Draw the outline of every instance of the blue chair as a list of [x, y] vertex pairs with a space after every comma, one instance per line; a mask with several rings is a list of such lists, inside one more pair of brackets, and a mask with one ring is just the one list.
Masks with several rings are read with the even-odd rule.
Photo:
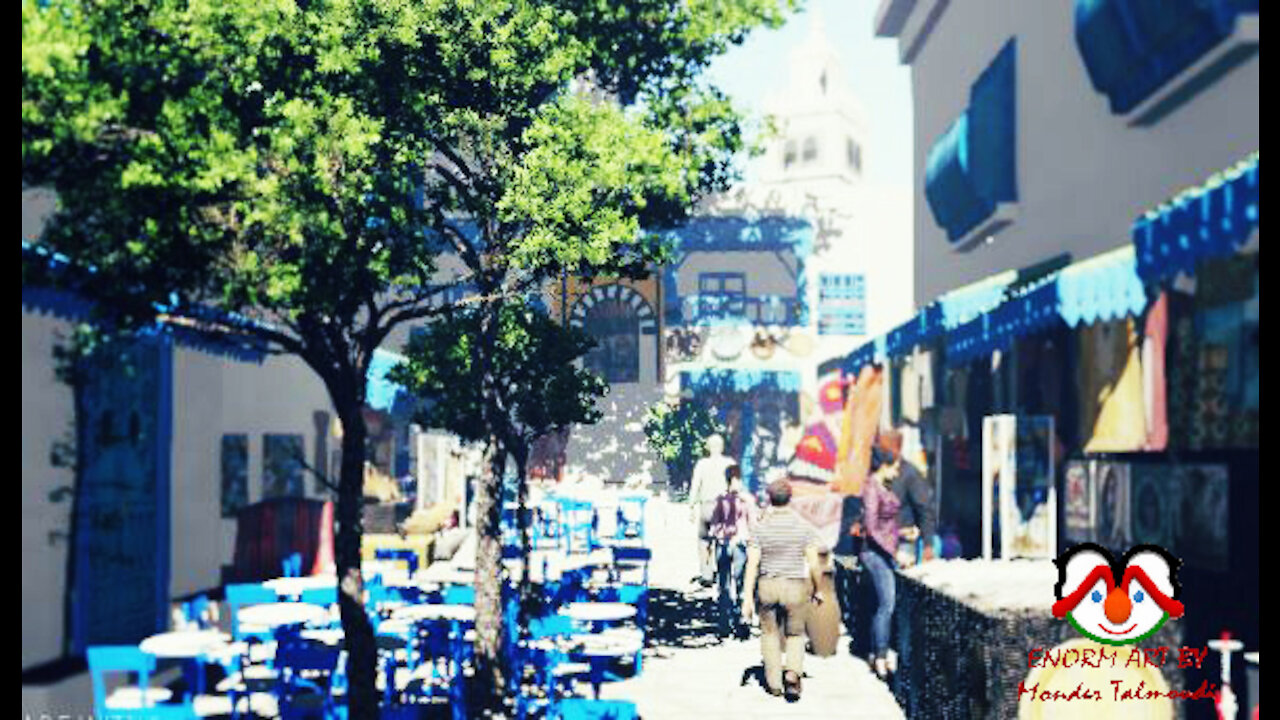
[[636, 705], [631, 701], [609, 700], [595, 700], [575, 698], [558, 701], [552, 705], [547, 716], [547, 720], [634, 720], [638, 717]]
[[282, 577], [297, 577], [301, 576], [302, 562], [302, 555], [298, 552], [294, 552], [282, 559]]
[[418, 553], [412, 549], [404, 548], [380, 548], [375, 550], [375, 559], [382, 561], [389, 561], [404, 562], [409, 570], [410, 574], [416, 573], [420, 564]]
[[617, 513], [615, 540], [620, 542], [634, 537], [643, 543], [645, 537], [645, 504], [648, 499], [644, 496], [625, 496], [620, 498]]
[[424, 672], [417, 676], [422, 680], [427, 696], [433, 694], [437, 683], [442, 680], [451, 680], [453, 676], [454, 646], [453, 628], [448, 620], [426, 620], [414, 624], [409, 656], [409, 669], [416, 672], [426, 663], [430, 663], [431, 672], [429, 679]]
[[252, 605], [274, 603], [278, 601], [278, 596], [276, 592], [260, 584], [232, 584], [225, 587], [226, 602], [231, 619], [231, 630], [234, 640], [241, 640], [251, 636], [264, 640], [270, 639], [270, 632], [243, 633], [239, 627], [238, 613], [241, 608]]
[[613, 548], [613, 558], [614, 562], [613, 573], [615, 579], [619, 578], [621, 573], [620, 565], [640, 565], [643, 573], [641, 584], [648, 585], [648, 574], [649, 564], [652, 558], [652, 552], [649, 548], [641, 547], [618, 546]]
[[643, 585], [629, 584], [622, 584], [603, 588], [599, 592], [597, 600], [604, 602], [616, 602], [635, 606], [637, 610], [636, 619], [637, 625], [642, 629], [646, 627], [647, 621], [647, 611], [648, 587]]
[[532, 527], [533, 533], [531, 542], [534, 548], [542, 549], [549, 540], [553, 548], [561, 548], [563, 536], [560, 532], [560, 515], [558, 502], [553, 498], [549, 498], [534, 509]]
[[303, 603], [329, 607], [338, 603], [338, 593], [336, 587], [323, 587], [319, 588], [312, 588], [304, 590], [301, 595], [300, 600]]
[[180, 604], [180, 611], [185, 622], [200, 629], [208, 629], [211, 624], [209, 616], [210, 601], [206, 595], [200, 594]]
[[278, 673], [277, 695], [281, 720], [325, 720], [333, 710], [334, 706], [330, 685], [338, 665], [339, 651], [335, 649], [303, 644], [282, 644], [277, 651], [275, 664]]
[[[156, 659], [135, 646], [96, 646], [88, 648], [86, 653], [93, 691], [95, 714], [99, 716], [119, 716], [131, 713], [129, 717], [141, 717], [136, 711], [151, 710], [156, 705], [169, 700], [173, 694], [167, 688], [150, 688], [150, 677], [155, 671]], [[106, 691], [106, 678], [107, 674], [131, 674], [136, 676], [136, 684], [122, 687], [108, 695]]]
[[564, 551], [571, 553], [575, 551], [578, 538], [582, 538], [585, 545], [584, 552], [589, 552], [600, 546], [596, 533], [597, 526], [594, 506], [590, 502], [562, 497], [557, 499], [559, 506], [560, 531], [564, 539]]
[[475, 592], [474, 587], [466, 585], [450, 585], [443, 588], [442, 599], [444, 604], [455, 605], [473, 605], [475, 601]]

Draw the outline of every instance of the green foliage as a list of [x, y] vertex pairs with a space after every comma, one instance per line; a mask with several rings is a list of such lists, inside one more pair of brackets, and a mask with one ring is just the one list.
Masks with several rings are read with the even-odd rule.
[[501, 428], [493, 428], [492, 410], [482, 392], [483, 372], [476, 350], [476, 338], [482, 336], [480, 311], [475, 308], [462, 309], [432, 322], [422, 332], [414, 334], [405, 348], [406, 362], [392, 369], [388, 377], [427, 401], [416, 419], [425, 426], [448, 430], [467, 442], [485, 441], [491, 429], [514, 433], [512, 440], [527, 442], [538, 436], [577, 424], [591, 424], [600, 418], [594, 402], [608, 391], [600, 377], [574, 365], [595, 343], [579, 330], [556, 323], [539, 310], [524, 304], [505, 304], [500, 311], [497, 347], [490, 349], [494, 375], [499, 379], [501, 408], [506, 409]]
[[757, 26], [781, 24], [787, 3], [776, 0], [638, 0], [622, 3], [570, 0], [479, 2], [444, 0], [340, 0], [300, 3], [290, 0], [104, 0], [88, 6], [78, 0], [23, 0], [23, 183], [53, 187], [62, 204], [42, 242], [97, 270], [79, 288], [107, 303], [119, 320], [134, 323], [201, 304], [270, 320], [283, 350], [301, 353], [326, 324], [371, 347], [394, 322], [423, 317], [443, 239], [468, 261], [468, 277], [500, 293], [511, 269], [529, 284], [560, 271], [635, 275], [664, 254], [653, 232], [680, 222], [698, 198], [725, 188], [744, 144], [737, 114], [726, 97], [699, 77], [710, 61]]
[[[52, 0], [22, 0], [22, 170], [24, 187], [49, 187], [60, 201], [40, 243], [87, 270], [60, 276], [124, 329], [163, 320], [222, 337], [248, 332], [274, 352], [297, 354], [323, 378], [341, 420], [359, 427], [367, 371], [373, 352], [397, 325], [436, 318], [405, 372], [410, 385], [436, 397], [440, 423], [472, 439], [510, 430], [522, 434], [590, 420], [585, 400], [599, 396], [601, 386], [569, 368], [585, 347], [518, 303], [560, 272], [640, 277], [669, 254], [658, 234], [682, 222], [698, 200], [727, 188], [745, 144], [739, 113], [701, 75], [712, 60], [756, 27], [779, 25], [795, 0]], [[375, 715], [372, 644], [368, 627], [354, 621], [348, 631], [353, 718]], [[361, 479], [354, 469], [342, 477], [339, 517], [358, 501]], [[478, 291], [471, 306], [441, 304], [442, 293], [463, 283]], [[338, 527], [338, 555], [357, 557], [358, 539], [349, 525]], [[463, 267], [447, 278], [436, 261], [450, 252]], [[24, 266], [23, 284], [50, 279]]]
[[678, 486], [685, 485], [698, 458], [704, 456], [706, 451], [706, 441], [712, 434], [724, 434], [725, 430], [702, 404], [682, 398], [677, 404], [657, 403], [647, 410], [643, 424], [647, 444], [663, 460], [674, 483]]

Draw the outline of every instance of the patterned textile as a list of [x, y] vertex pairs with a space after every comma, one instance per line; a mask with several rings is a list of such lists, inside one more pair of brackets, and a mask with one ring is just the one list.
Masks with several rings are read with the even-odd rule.
[[1081, 330], [1080, 376], [1082, 437], [1085, 441], [1085, 452], [1129, 452], [1141, 449], [1146, 441], [1145, 414], [1142, 392], [1142, 375], [1137, 337], [1132, 320], [1091, 325]]
[[1169, 316], [1168, 325], [1169, 334], [1166, 349], [1166, 369], [1168, 440], [1169, 449], [1185, 450], [1192, 449], [1193, 401], [1196, 390], [1198, 371], [1197, 337], [1195, 329], [1192, 298], [1184, 293], [1171, 292], [1166, 295]]
[[831, 491], [831, 485], [821, 485], [821, 491], [805, 492], [818, 485], [801, 481], [792, 481], [793, 496], [789, 506], [799, 516], [812, 525], [823, 546], [829, 548], [834, 547], [840, 539], [838, 535], [841, 518], [842, 501], [845, 495]]
[[1199, 308], [1206, 309], [1246, 301], [1253, 295], [1254, 281], [1257, 265], [1257, 255], [1238, 255], [1222, 258], [1216, 258], [1200, 261], [1196, 271], [1196, 303]]
[[1143, 390], [1146, 415], [1147, 436], [1143, 449], [1149, 451], [1163, 451], [1168, 445], [1169, 430], [1166, 413], [1165, 351], [1168, 332], [1168, 298], [1163, 292], [1150, 308], [1146, 320], [1142, 352]]
[[844, 494], [860, 495], [869, 470], [871, 446], [878, 429], [883, 399], [883, 371], [866, 365], [860, 373], [857, 383], [851, 392], [848, 401], [851, 405], [851, 415], [852, 427], [845, 430], [851, 437], [847, 455], [842, 458], [835, 485], [837, 491]]
[[937, 403], [937, 398], [935, 392], [935, 380], [940, 370], [940, 354], [917, 347], [915, 351], [914, 364], [920, 383], [919, 401], [921, 410], [934, 408]]
[[792, 477], [826, 483], [832, 482], [836, 463], [837, 443], [825, 423], [815, 423], [807, 428], [805, 434], [796, 447], [794, 457], [788, 467], [788, 474]]
[[1258, 368], [1257, 323], [1245, 319], [1248, 303], [1232, 303], [1197, 312], [1197, 301], [1184, 294], [1170, 292], [1169, 325], [1166, 366], [1168, 392], [1167, 405], [1170, 449], [1197, 450], [1233, 447], [1256, 447], [1259, 442], [1257, 400]]

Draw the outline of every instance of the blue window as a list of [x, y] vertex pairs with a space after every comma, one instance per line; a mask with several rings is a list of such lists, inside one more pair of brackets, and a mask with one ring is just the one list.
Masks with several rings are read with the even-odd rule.
[[820, 335], [862, 335], [866, 333], [865, 278], [860, 274], [824, 274], [819, 275], [819, 322], [818, 331]]
[[969, 105], [934, 144], [928, 153], [925, 176], [925, 195], [936, 222], [945, 230], [951, 243], [959, 241], [990, 216], [998, 204], [1017, 201], [1016, 166], [1016, 86], [1015, 82], [1016, 42], [1012, 38], [971, 86]]
[[1134, 109], [1174, 76], [1187, 68], [1234, 31], [1236, 19], [1241, 13], [1258, 13], [1258, 0], [1075, 0], [1075, 39], [1093, 86], [1108, 97], [1112, 113], [1123, 114]]
[[699, 294], [706, 295], [728, 295], [742, 297], [745, 293], [745, 273], [716, 273], [708, 272], [699, 274]]

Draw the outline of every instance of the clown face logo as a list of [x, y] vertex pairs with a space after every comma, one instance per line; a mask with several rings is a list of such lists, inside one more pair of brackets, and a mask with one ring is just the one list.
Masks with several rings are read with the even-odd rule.
[[1180, 561], [1161, 547], [1147, 544], [1134, 546], [1117, 561], [1107, 549], [1093, 543], [1082, 543], [1072, 547], [1055, 560], [1059, 576], [1055, 589], [1056, 602], [1052, 609], [1055, 617], [1066, 618], [1080, 633], [1097, 642], [1113, 645], [1134, 644], [1158, 630], [1169, 617], [1180, 618], [1184, 607], [1177, 599], [1181, 591], [1176, 574]]

